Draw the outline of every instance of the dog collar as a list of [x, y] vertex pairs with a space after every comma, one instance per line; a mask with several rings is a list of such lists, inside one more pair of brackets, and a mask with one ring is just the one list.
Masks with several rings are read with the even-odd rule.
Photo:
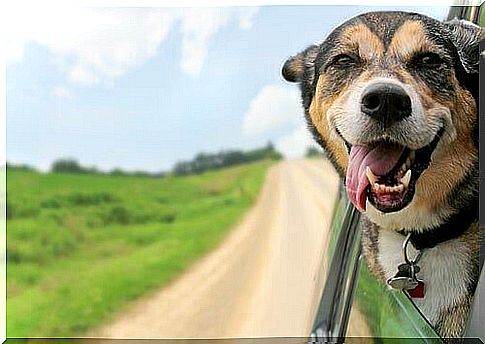
[[[478, 208], [473, 203], [471, 206], [464, 210], [451, 216], [446, 223], [420, 233], [412, 232], [409, 240], [417, 250], [421, 250], [434, 247], [441, 243], [458, 237], [464, 233], [470, 226], [474, 222], [478, 219]], [[406, 237], [410, 232], [404, 229], [398, 232]]]
[[[420, 269], [417, 264], [423, 254], [423, 250], [434, 247], [439, 244], [458, 237], [464, 233], [469, 228], [472, 223], [478, 219], [478, 208], [475, 204], [460, 212], [453, 215], [448, 219], [446, 223], [427, 231], [419, 233], [402, 230], [399, 233], [406, 237], [403, 243], [403, 254], [405, 263], [398, 266], [398, 271], [394, 277], [388, 279], [387, 284], [393, 288], [398, 289], [405, 290], [410, 297], [415, 298], [423, 298], [425, 294], [425, 283], [416, 276]], [[419, 252], [414, 260], [410, 260], [407, 255], [407, 245], [410, 241]]]

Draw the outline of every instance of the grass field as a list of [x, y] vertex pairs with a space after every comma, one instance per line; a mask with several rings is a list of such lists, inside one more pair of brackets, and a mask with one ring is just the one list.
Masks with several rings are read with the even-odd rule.
[[7, 337], [45, 336], [76, 336], [106, 320], [129, 301], [145, 293], [165, 285], [199, 257], [215, 246], [242, 216], [256, 198], [270, 162], [264, 161], [195, 176], [184, 177], [150, 178], [118, 176], [57, 174], [41, 174], [34, 172], [14, 170], [7, 171], [7, 295]]

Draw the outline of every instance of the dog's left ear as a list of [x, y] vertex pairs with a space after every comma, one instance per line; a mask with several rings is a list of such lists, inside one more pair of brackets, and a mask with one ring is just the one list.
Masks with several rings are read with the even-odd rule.
[[462, 65], [466, 72], [467, 73], [479, 73], [479, 55], [480, 51], [479, 44], [485, 37], [485, 30], [482, 28], [470, 22], [463, 20], [454, 19], [443, 24], [449, 28], [451, 36], [450, 39], [456, 48]]

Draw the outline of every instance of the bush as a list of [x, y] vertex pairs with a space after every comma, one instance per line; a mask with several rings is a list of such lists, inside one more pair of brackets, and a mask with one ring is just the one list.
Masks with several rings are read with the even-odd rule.
[[70, 253], [75, 246], [77, 238], [69, 229], [60, 226], [52, 222], [25, 221], [16, 220], [14, 224], [8, 226], [7, 257], [8, 262], [17, 263], [26, 261], [36, 263], [42, 263], [54, 258]]
[[75, 159], [71, 159], [67, 158], [69, 159], [59, 159], [53, 162], [51, 169], [52, 172], [65, 173], [85, 173], [86, 171]]
[[41, 208], [56, 209], [60, 208], [64, 206], [68, 207], [73, 206], [88, 206], [99, 205], [105, 203], [112, 203], [118, 200], [112, 194], [103, 192], [97, 193], [74, 192], [69, 194], [56, 195], [47, 199], [41, 201], [40, 204]]
[[176, 219], [176, 214], [172, 213], [167, 213], [169, 214], [164, 214], [160, 216], [160, 221], [164, 223], [173, 223]]
[[307, 150], [305, 155], [307, 158], [320, 157], [322, 156], [322, 152], [317, 149], [318, 148], [313, 147], [309, 147]]
[[98, 205], [104, 203], [110, 203], [116, 201], [115, 197], [108, 193], [74, 193], [67, 196], [67, 200], [70, 205], [77, 206], [81, 206]]
[[7, 162], [6, 165], [7, 170], [21, 171], [25, 171], [29, 172], [36, 171], [35, 168], [29, 165], [25, 164], [14, 164]]
[[131, 221], [131, 215], [127, 209], [125, 207], [121, 206], [115, 206], [105, 214], [105, 224], [113, 224], [111, 223], [120, 224], [129, 224]]
[[14, 202], [7, 200], [6, 207], [6, 216], [8, 220], [16, 218], [20, 218], [35, 217], [40, 213], [40, 209], [32, 204], [27, 202], [23, 203], [18, 202]]

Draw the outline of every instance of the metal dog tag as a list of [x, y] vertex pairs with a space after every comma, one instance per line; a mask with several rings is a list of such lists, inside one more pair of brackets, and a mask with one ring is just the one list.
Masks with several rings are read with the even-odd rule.
[[407, 255], [407, 246], [409, 242], [410, 238], [410, 233], [406, 238], [403, 243], [403, 255], [405, 263], [398, 265], [398, 271], [394, 277], [390, 278], [386, 281], [388, 285], [395, 289], [404, 290], [408, 291], [412, 293], [418, 288], [417, 295], [424, 294], [424, 285], [423, 281], [417, 279], [416, 274], [420, 271], [420, 267], [416, 264], [421, 257], [421, 251], [418, 255], [414, 261], [410, 260]]
[[388, 285], [395, 289], [404, 290], [417, 288], [418, 284], [418, 280], [416, 278], [415, 274], [419, 271], [419, 267], [412, 264], [405, 263], [398, 266], [398, 271], [394, 277], [388, 279], [387, 282]]

